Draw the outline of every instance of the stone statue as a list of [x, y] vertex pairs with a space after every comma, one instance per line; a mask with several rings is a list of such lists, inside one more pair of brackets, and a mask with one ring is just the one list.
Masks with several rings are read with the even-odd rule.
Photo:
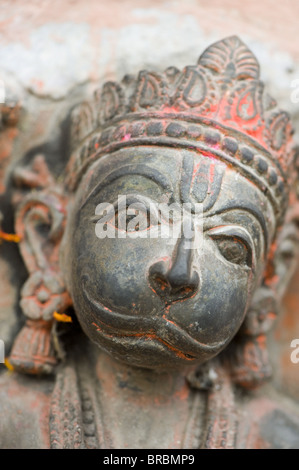
[[137, 77], [125, 76], [121, 83], [107, 82], [93, 99], [74, 108], [70, 117], [71, 155], [64, 177], [55, 181], [42, 155], [36, 155], [30, 165], [15, 167], [13, 201], [16, 208], [15, 228], [28, 277], [21, 291], [20, 304], [26, 319], [14, 341], [8, 362], [13, 371], [1, 375], [1, 447], [82, 448], [282, 448], [299, 447], [299, 407], [281, 395], [270, 385], [271, 369], [267, 351], [267, 338], [279, 309], [279, 304], [294, 265], [295, 257], [283, 257], [283, 247], [287, 241], [296, 250], [298, 220], [294, 208], [295, 167], [292, 128], [287, 114], [278, 110], [276, 102], [264, 93], [256, 58], [238, 37], [229, 37], [210, 46], [200, 57], [197, 64], [180, 71], [172, 66], [163, 73], [141, 71]]

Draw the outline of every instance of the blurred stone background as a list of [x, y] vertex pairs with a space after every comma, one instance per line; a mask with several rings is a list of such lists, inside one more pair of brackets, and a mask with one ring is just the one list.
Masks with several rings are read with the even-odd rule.
[[[3, 132], [0, 149], [1, 172], [0, 177], [0, 201], [4, 206], [3, 229], [13, 230], [13, 222], [5, 212], [4, 184], [8, 184], [12, 168], [31, 151], [44, 153], [48, 161], [55, 160], [57, 173], [63, 168], [67, 145], [64, 129], [64, 121], [69, 109], [86, 95], [90, 95], [98, 83], [108, 80], [120, 80], [125, 73], [136, 73], [141, 69], [162, 70], [171, 65], [181, 68], [195, 63], [199, 55], [210, 43], [236, 33], [248, 45], [255, 54], [261, 66], [261, 78], [266, 84], [268, 92], [276, 98], [280, 106], [292, 115], [299, 144], [299, 0], [271, 0], [240, 2], [236, 0], [187, 0], [181, 1], [149, 0], [0, 0], [0, 80], [4, 82], [7, 100], [20, 100], [22, 109], [17, 131], [13, 130]], [[299, 268], [285, 298], [283, 312], [277, 324], [271, 349], [277, 386], [299, 400], [299, 364], [292, 364], [290, 343], [292, 339], [299, 338]], [[8, 347], [11, 334], [15, 327], [16, 315], [20, 315], [18, 304], [19, 287], [26, 273], [19, 270], [17, 248], [1, 244], [0, 249], [0, 337], [6, 341]]]

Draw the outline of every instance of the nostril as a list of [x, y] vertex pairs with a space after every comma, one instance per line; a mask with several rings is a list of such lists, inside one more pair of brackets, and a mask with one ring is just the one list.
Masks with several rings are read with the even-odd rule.
[[182, 272], [178, 270], [173, 269], [168, 273], [167, 278], [169, 284], [173, 292], [179, 292], [192, 293], [198, 289], [199, 283], [199, 277], [197, 272], [193, 272], [192, 275], [186, 272]]
[[166, 279], [161, 276], [157, 275], [155, 275], [154, 277], [153, 275], [153, 280], [156, 285], [163, 291], [170, 288], [169, 284]]
[[182, 273], [178, 270], [173, 269], [169, 272], [167, 277], [169, 284], [174, 291], [184, 289], [188, 287], [189, 287], [189, 276], [185, 274], [187, 273]]
[[181, 287], [179, 288], [171, 288], [170, 291], [170, 295], [172, 298], [179, 299], [190, 297], [194, 290], [189, 287]]
[[151, 285], [155, 292], [163, 298], [171, 302], [180, 299], [190, 298], [198, 290], [199, 284], [199, 277], [197, 272], [193, 272], [192, 275], [173, 268], [168, 270], [164, 262], [159, 262], [152, 266], [149, 271], [149, 277]]
[[150, 283], [154, 289], [156, 291], [160, 291], [164, 292], [166, 290], [170, 288], [167, 278], [166, 279], [167, 268], [164, 262], [160, 261], [151, 266], [149, 270], [149, 277]]

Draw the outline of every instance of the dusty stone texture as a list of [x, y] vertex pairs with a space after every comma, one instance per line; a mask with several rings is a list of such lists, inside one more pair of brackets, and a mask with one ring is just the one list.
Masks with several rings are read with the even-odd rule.
[[[46, 99], [63, 101], [83, 86], [85, 92], [99, 81], [110, 79], [120, 79], [125, 73], [135, 73], [144, 68], [162, 70], [170, 64], [181, 68], [196, 61], [200, 51], [216, 40], [231, 34], [238, 34], [255, 54], [261, 65], [261, 79], [266, 82], [268, 90], [276, 96], [281, 106], [298, 119], [298, 103], [293, 103], [290, 97], [297, 98], [296, 90], [299, 86], [295, 81], [299, 76], [299, 55], [295, 44], [296, 32], [296, 18], [299, 13], [298, 3], [294, 0], [278, 5], [275, 1], [253, 2], [240, 6], [235, 0], [213, 1], [207, 4], [194, 0], [184, 2], [137, 0], [102, 2], [92, 0], [87, 4], [82, 0], [73, 1], [69, 0], [40, 2], [19, 0], [13, 3], [4, 0], [0, 14], [1, 27], [0, 42], [0, 72], [6, 82], [13, 77], [26, 92], [25, 103], [30, 115], [36, 115], [39, 122], [37, 129], [30, 120], [30, 128], [34, 138], [42, 123], [45, 129], [40, 132], [42, 141], [48, 137], [47, 133], [52, 133], [52, 128], [49, 124], [53, 111], [46, 117], [41, 109], [49, 110], [50, 104]], [[33, 95], [44, 100], [38, 103], [31, 99]]]
[[[290, 112], [297, 131], [297, 142], [299, 133], [299, 52], [297, 40], [299, 5], [298, 0], [288, 0], [279, 3], [274, 0], [254, 1], [241, 4], [236, 0], [213, 0], [207, 3], [196, 0], [175, 1], [147, 0], [115, 0], [105, 1], [91, 0], [87, 2], [83, 0], [18, 0], [14, 2], [2, 0], [0, 15], [0, 78], [22, 100], [23, 110], [19, 126], [19, 133], [15, 140], [11, 160], [7, 164], [2, 183], [9, 184], [11, 171], [20, 160], [25, 161], [35, 152], [42, 152], [48, 161], [56, 161], [56, 177], [60, 173], [66, 162], [68, 150], [65, 118], [71, 106], [93, 91], [98, 81], [120, 79], [125, 73], [137, 73], [139, 69], [148, 68], [160, 71], [172, 64], [179, 68], [195, 63], [200, 52], [214, 41], [232, 34], [238, 34], [253, 51], [261, 65], [261, 78], [266, 84], [268, 91], [275, 96], [281, 107]], [[286, 299], [284, 312], [278, 325], [275, 338], [281, 341], [281, 348], [273, 347], [273, 357], [280, 366], [275, 372], [276, 383], [295, 397], [299, 397], [299, 366], [290, 362], [290, 340], [299, 336], [299, 296], [297, 287], [298, 271]], [[18, 296], [15, 288], [8, 288], [6, 279], [13, 279], [18, 284], [13, 260], [8, 270], [7, 259], [1, 262], [0, 270], [7, 275], [1, 284], [0, 295], [2, 299], [0, 318], [0, 337], [9, 338], [8, 330], [14, 327], [17, 312]], [[13, 230], [13, 220], [8, 216], [3, 223], [7, 231]], [[7, 315], [9, 326], [3, 327], [4, 311]], [[5, 250], [1, 245], [0, 252], [2, 259]]]
[[[51, 393], [53, 385], [50, 379], [37, 380], [31, 377], [25, 377], [8, 371], [0, 375], [0, 412], [1, 416], [0, 427], [0, 449], [20, 449], [49, 448], [49, 443], [48, 423], [49, 419], [48, 410]], [[9, 417], [14, 415], [14, 423]], [[20, 396], [23, 398], [20, 402]], [[21, 433], [18, 431], [22, 429]]]
[[2, 5], [1, 18], [2, 25], [0, 59], [1, 69], [14, 74], [25, 88], [38, 96], [62, 99], [73, 87], [91, 80], [95, 81], [110, 78], [119, 78], [125, 73], [133, 73], [144, 67], [162, 69], [170, 63], [180, 67], [195, 61], [199, 51], [215, 40], [232, 33], [240, 36], [254, 52], [262, 66], [262, 78], [285, 100], [284, 107], [289, 105], [292, 80], [298, 77], [299, 57], [295, 46], [296, 28], [295, 17], [299, 14], [297, 1], [289, 1], [287, 7], [268, 0], [261, 5], [256, 2], [240, 7], [237, 1], [218, 2], [214, 1], [204, 5], [198, 1], [191, 0], [184, 2], [136, 1], [88, 2], [88, 7], [83, 1], [43, 2], [42, 4], [28, 1]]

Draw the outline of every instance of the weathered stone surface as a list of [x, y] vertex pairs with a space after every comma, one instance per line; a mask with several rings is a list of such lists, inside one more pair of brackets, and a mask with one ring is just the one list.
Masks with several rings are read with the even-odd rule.
[[[55, 168], [54, 177], [59, 179], [67, 160], [69, 151], [66, 134], [67, 124], [65, 118], [73, 105], [91, 95], [98, 81], [121, 79], [125, 73], [135, 73], [146, 68], [160, 72], [171, 65], [181, 68], [196, 61], [201, 50], [215, 40], [231, 34], [239, 34], [255, 54], [261, 65], [261, 77], [266, 84], [268, 92], [276, 98], [280, 106], [291, 114], [295, 128], [299, 129], [299, 55], [296, 42], [299, 7], [297, 0], [275, 5], [269, 0], [257, 6], [254, 2], [240, 5], [236, 0], [215, 1], [208, 5], [198, 1], [168, 2], [153, 0], [112, 0], [108, 2], [59, 0], [39, 2], [19, 0], [15, 2], [3, 1], [0, 14], [1, 27], [0, 42], [0, 76], [9, 91], [6, 96], [18, 96], [22, 104], [22, 116], [17, 129], [9, 129], [2, 142], [1, 155], [0, 193], [11, 186], [15, 168], [31, 161], [33, 154], [43, 155], [47, 163]], [[290, 341], [299, 335], [298, 304], [298, 271], [286, 297], [284, 311], [278, 323], [270, 349], [270, 360], [277, 365], [274, 371], [275, 386], [298, 400], [299, 394], [299, 365], [290, 362]], [[14, 256], [10, 256], [3, 243], [0, 247], [0, 273], [2, 281], [0, 288], [0, 338], [4, 339], [9, 348], [15, 330], [18, 311], [20, 277], [24, 277], [25, 269], [17, 274], [15, 268], [20, 261]], [[12, 441], [16, 428], [10, 428], [9, 419], [0, 423], [0, 433], [7, 435], [0, 447], [49, 447], [46, 431], [39, 441], [30, 438], [39, 428], [38, 416], [43, 416], [43, 423], [49, 420], [49, 393], [53, 385], [50, 380], [45, 389], [36, 387], [36, 399], [24, 391], [24, 400], [30, 411], [35, 407], [34, 418], [30, 424], [27, 437], [18, 441]], [[273, 423], [282, 429], [286, 437], [284, 446], [292, 445], [298, 432], [297, 425], [275, 413], [263, 421], [265, 439], [270, 436], [275, 447], [279, 446], [277, 433], [270, 433]], [[6, 376], [2, 375], [2, 396], [13, 397], [9, 404], [9, 414], [18, 413], [21, 406], [16, 397], [17, 391], [26, 389], [30, 381], [20, 383], [16, 378], [11, 386]], [[267, 171], [268, 165], [262, 157], [254, 161], [254, 155], [244, 151], [242, 155], [254, 163], [260, 175]], [[166, 129], [167, 137], [178, 137], [188, 131], [178, 125]], [[13, 221], [6, 201], [2, 201], [6, 207], [4, 224], [6, 230], [13, 231]], [[205, 143], [217, 145], [219, 135], [205, 134]], [[23, 415], [15, 425], [26, 427], [30, 418], [30, 413]], [[147, 127], [148, 134], [159, 136], [162, 130], [154, 125]], [[226, 147], [233, 155], [237, 151], [232, 142]], [[95, 436], [89, 427], [85, 434], [92, 440]], [[123, 129], [119, 129], [118, 138], [124, 138]], [[189, 129], [191, 137], [195, 138], [194, 129]], [[197, 409], [198, 414], [202, 413], [202, 403]], [[24, 195], [20, 188], [19, 201]], [[41, 399], [39, 408], [35, 403]], [[248, 409], [244, 416], [250, 416]]]

